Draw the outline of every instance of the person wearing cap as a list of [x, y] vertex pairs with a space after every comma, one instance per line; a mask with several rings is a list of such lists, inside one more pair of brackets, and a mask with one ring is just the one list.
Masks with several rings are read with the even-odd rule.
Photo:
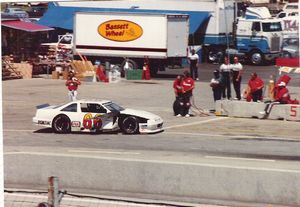
[[234, 58], [234, 62], [231, 66], [232, 72], [232, 80], [234, 88], [236, 95], [236, 99], [241, 100], [241, 92], [240, 87], [241, 89], [241, 84], [243, 68], [242, 64], [239, 61], [238, 57], [235, 56]]
[[65, 84], [66, 85], [68, 89], [68, 94], [70, 102], [71, 101], [75, 101], [77, 100], [77, 96], [78, 92], [77, 94], [78, 85], [82, 84], [81, 83], [75, 76], [74, 72], [70, 71], [69, 74], [68, 79]]
[[190, 70], [191, 78], [193, 78], [195, 80], [199, 80], [198, 75], [198, 67], [199, 57], [197, 53], [196, 55], [194, 48], [193, 50], [192, 48], [191, 53], [188, 57], [188, 58], [190, 65]]
[[286, 86], [286, 82], [282, 81], [277, 85], [278, 87], [277, 92], [275, 95], [275, 99], [273, 102], [267, 103], [267, 104], [263, 112], [260, 112], [260, 114], [262, 114], [266, 116], [269, 114], [270, 114], [272, 107], [277, 104], [299, 104], [299, 101], [295, 100], [291, 100], [290, 96], [289, 91]]
[[248, 83], [249, 93], [246, 99], [248, 100], [246, 101], [251, 101], [252, 98], [253, 102], [262, 101], [263, 97], [263, 90], [264, 84], [263, 80], [259, 77], [258, 76], [255, 72], [251, 74], [251, 78]]
[[224, 86], [222, 90], [222, 97], [225, 99], [227, 96], [227, 99], [231, 99], [231, 83], [230, 79], [231, 71], [231, 64], [229, 62], [228, 56], [224, 58], [224, 62], [220, 67], [220, 71], [223, 78], [224, 84]]
[[188, 117], [190, 116], [189, 111], [191, 104], [190, 100], [193, 95], [192, 93], [195, 86], [194, 80], [192, 79], [190, 74], [188, 71], [184, 71], [183, 76], [182, 83], [181, 81], [182, 91], [182, 102], [180, 103], [182, 107], [181, 108], [181, 113], [176, 116], [183, 116]]
[[279, 78], [277, 82], [274, 87], [273, 91], [272, 91], [274, 95], [275, 98], [277, 93], [278, 94], [280, 89], [279, 84], [282, 82], [286, 83], [285, 84], [286, 87], [291, 79], [291, 77], [287, 75], [284, 75], [280, 77]]
[[220, 74], [219, 70], [215, 70], [214, 73], [214, 78], [211, 79], [210, 86], [212, 87], [213, 93], [214, 101], [221, 100], [222, 90], [223, 89], [222, 84], [222, 76]]

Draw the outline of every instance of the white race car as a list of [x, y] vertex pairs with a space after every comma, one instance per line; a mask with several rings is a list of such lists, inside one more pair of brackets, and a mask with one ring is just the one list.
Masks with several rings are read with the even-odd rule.
[[37, 106], [36, 114], [33, 118], [33, 122], [38, 125], [52, 128], [57, 133], [66, 133], [78, 131], [89, 132], [115, 131], [120, 129], [125, 134], [148, 133], [154, 133], [162, 131], [163, 119], [158, 116], [149, 112], [130, 109], [125, 109], [111, 101], [97, 100], [78, 100], [61, 105], [51, 106], [48, 104]]

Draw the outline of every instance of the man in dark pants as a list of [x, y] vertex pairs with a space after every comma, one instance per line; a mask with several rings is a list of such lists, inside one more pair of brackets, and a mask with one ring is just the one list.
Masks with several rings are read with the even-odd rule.
[[190, 117], [189, 110], [191, 106], [191, 102], [190, 100], [193, 95], [192, 92], [195, 86], [194, 84], [194, 80], [190, 77], [190, 73], [188, 71], [184, 71], [184, 75], [183, 79], [181, 83], [182, 83], [182, 100], [181, 104], [182, 104], [180, 116]]
[[222, 83], [222, 78], [220, 74], [219, 70], [215, 70], [214, 73], [214, 78], [211, 80], [210, 85], [211, 86], [213, 91], [214, 101], [221, 100], [222, 90], [223, 90]]
[[173, 109], [175, 117], [176, 116], [181, 113], [181, 111], [182, 105], [181, 107], [180, 102], [182, 102], [182, 81], [183, 77], [182, 75], [178, 75], [174, 81], [173, 83], [173, 87], [176, 99], [175, 100], [173, 104]]
[[190, 54], [188, 58], [190, 65], [190, 71], [191, 77], [195, 80], [199, 80], [198, 75], [198, 64], [199, 58], [198, 54], [196, 54], [194, 49], [191, 50], [191, 56]]
[[232, 65], [232, 80], [234, 88], [236, 95], [236, 99], [241, 100], [241, 92], [240, 87], [241, 89], [241, 83], [243, 67], [241, 63], [239, 63], [238, 57], [234, 57], [234, 63]]
[[[224, 85], [222, 93], [222, 97], [225, 98], [226, 98], [226, 94], [227, 95], [227, 99], [231, 99], [231, 80], [230, 82], [231, 65], [229, 64], [229, 60], [226, 56], [224, 59], [224, 63], [220, 66], [220, 70], [223, 80]], [[226, 93], [227, 91], [227, 94]]]

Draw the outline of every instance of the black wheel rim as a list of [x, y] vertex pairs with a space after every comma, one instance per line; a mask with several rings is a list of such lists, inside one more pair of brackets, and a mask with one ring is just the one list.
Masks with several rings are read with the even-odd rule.
[[136, 132], [137, 128], [137, 122], [133, 119], [129, 119], [125, 120], [123, 124], [124, 124], [124, 130], [127, 132], [125, 133], [131, 134]]
[[64, 132], [68, 131], [69, 127], [69, 123], [67, 119], [63, 117], [58, 117], [55, 121], [55, 126], [54, 124], [56, 131], [60, 132]]

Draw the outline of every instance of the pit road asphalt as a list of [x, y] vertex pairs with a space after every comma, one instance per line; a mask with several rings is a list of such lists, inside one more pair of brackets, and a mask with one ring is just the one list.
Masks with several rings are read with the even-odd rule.
[[[299, 162], [300, 158], [300, 122], [295, 122], [232, 118], [201, 115], [197, 114], [198, 110], [194, 108], [195, 116], [190, 118], [174, 117], [172, 111], [172, 105], [174, 98], [172, 84], [174, 73], [182, 73], [182, 69], [171, 70], [172, 74], [163, 71], [160, 77], [149, 81], [123, 81], [113, 84], [88, 82], [84, 81], [78, 90], [79, 98], [90, 99], [105, 99], [112, 100], [127, 108], [142, 109], [160, 115], [164, 120], [165, 131], [160, 134], [128, 136], [120, 134], [104, 134], [100, 135], [82, 134], [56, 135], [50, 130], [32, 125], [32, 118], [35, 113], [35, 106], [46, 103], [53, 104], [68, 102], [67, 91], [63, 80], [54, 80], [42, 78], [36, 78], [28, 80], [11, 80], [2, 82], [3, 100], [3, 130], [4, 158], [10, 154], [27, 152], [38, 156], [37, 152], [47, 154], [55, 153], [98, 154], [114, 157], [127, 157], [131, 159], [162, 159], [166, 160], [197, 161], [201, 159], [206, 163], [237, 165], [244, 163], [258, 167], [262, 166], [276, 167], [280, 169], [288, 169], [295, 170], [299, 169], [290, 160]], [[194, 92], [194, 102], [197, 107], [207, 111], [214, 108], [211, 90], [209, 86], [210, 75], [214, 66], [203, 65], [203, 72], [200, 68], [200, 81], [196, 81], [196, 88]], [[300, 99], [300, 93], [297, 81], [299, 77], [293, 77], [290, 89], [293, 98]], [[6, 182], [5, 187], [33, 188], [35, 186], [25, 186], [11, 185]], [[269, 71], [274, 69], [268, 67], [263, 75], [267, 81]], [[250, 68], [245, 75], [250, 72]]]

